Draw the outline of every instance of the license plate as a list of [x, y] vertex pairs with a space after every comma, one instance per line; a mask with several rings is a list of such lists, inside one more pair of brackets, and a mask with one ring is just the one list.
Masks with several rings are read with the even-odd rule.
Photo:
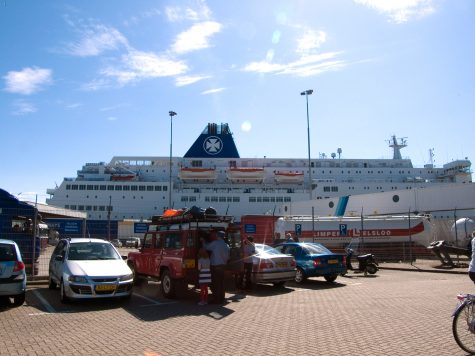
[[277, 265], [276, 266], [280, 268], [285, 268], [289, 265], [285, 262], [279, 262], [275, 264]]
[[116, 286], [114, 285], [97, 285], [96, 287], [96, 291], [111, 291], [115, 290]]
[[331, 259], [333, 260], [328, 260], [328, 264], [338, 264], [339, 261], [336, 259]]

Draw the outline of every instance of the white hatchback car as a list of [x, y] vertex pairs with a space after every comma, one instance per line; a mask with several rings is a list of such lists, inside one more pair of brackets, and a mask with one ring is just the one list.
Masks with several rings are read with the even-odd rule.
[[17, 244], [13, 241], [9, 240], [0, 239], [0, 298], [13, 298], [13, 303], [15, 306], [19, 306], [23, 304], [25, 300], [26, 286], [26, 280], [25, 265], [22, 260], [21, 254]]
[[60, 299], [64, 303], [72, 299], [103, 298], [118, 297], [127, 298], [131, 296], [133, 284], [133, 276], [132, 272], [111, 242], [99, 239], [88, 239], [78, 238], [70, 240], [66, 239], [60, 240], [51, 257], [49, 265], [49, 289], [55, 289], [59, 284], [60, 288]]

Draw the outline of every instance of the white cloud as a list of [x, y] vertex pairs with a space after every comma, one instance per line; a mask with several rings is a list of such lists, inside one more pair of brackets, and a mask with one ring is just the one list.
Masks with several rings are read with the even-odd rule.
[[159, 56], [150, 52], [132, 51], [122, 57], [122, 62], [121, 66], [115, 67], [112, 66], [102, 70], [101, 74], [115, 79], [119, 84], [123, 85], [136, 80], [151, 78], [173, 76], [179, 75], [184, 73], [188, 70], [188, 66], [183, 61], [179, 61], [163, 56]]
[[204, 1], [198, 1], [197, 4], [196, 9], [189, 7], [184, 8], [179, 6], [170, 7], [166, 7], [165, 12], [167, 17], [170, 22], [175, 22], [185, 20], [195, 21], [199, 21], [208, 20], [211, 16], [211, 11]]
[[29, 102], [22, 100], [18, 100], [13, 103], [14, 109], [12, 113], [15, 115], [20, 116], [36, 112], [37, 110], [36, 106], [33, 104]]
[[211, 78], [211, 76], [180, 76], [176, 78], [175, 83], [177, 87], [179, 87], [189, 85], [197, 82], [202, 80]]
[[434, 0], [361, 0], [352, 0], [355, 2], [374, 9], [384, 14], [388, 15], [391, 21], [400, 24], [409, 21], [410, 19], [425, 16], [435, 12], [435, 8], [433, 4]]
[[38, 68], [35, 67], [31, 68], [27, 67], [19, 71], [11, 71], [7, 73], [4, 77], [6, 83], [5, 90], [12, 93], [16, 93], [25, 95], [29, 95], [35, 93], [40, 90], [43, 86], [52, 82], [52, 72], [50, 69]]
[[317, 49], [326, 41], [326, 33], [323, 31], [315, 31], [307, 28], [301, 38], [297, 39], [297, 52], [301, 54], [306, 54], [311, 52], [312, 50]]
[[107, 117], [107, 120], [110, 121], [116, 121], [117, 119], [117, 117], [116, 117], [110, 116], [112, 117]]
[[216, 89], [212, 89], [204, 91], [200, 94], [204, 95], [207, 95], [221, 92], [225, 90], [225, 88], [214, 88]]
[[209, 37], [216, 33], [220, 31], [222, 26], [220, 23], [212, 21], [208, 21], [195, 24], [190, 29], [179, 34], [176, 39], [174, 44], [172, 46], [173, 51], [180, 54], [189, 52], [210, 47], [209, 41]]
[[128, 47], [128, 41], [119, 31], [114, 28], [99, 24], [85, 26], [81, 31], [82, 38], [77, 43], [71, 43], [67, 45], [67, 50], [69, 54], [82, 57], [96, 56], [108, 50], [115, 50], [123, 46]]
[[317, 75], [329, 71], [339, 70], [346, 67], [347, 63], [343, 60], [334, 60], [341, 52], [328, 52], [326, 53], [304, 56], [293, 62], [285, 64], [275, 64], [267, 61], [255, 62], [248, 64], [243, 70], [248, 72], [267, 73], [272, 73], [282, 75], [291, 75], [303, 77]]

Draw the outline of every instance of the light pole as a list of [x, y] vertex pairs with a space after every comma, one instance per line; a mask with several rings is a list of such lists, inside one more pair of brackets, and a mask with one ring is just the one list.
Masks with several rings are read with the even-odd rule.
[[309, 118], [308, 99], [308, 95], [311, 95], [314, 91], [311, 89], [301, 92], [301, 95], [305, 95], [306, 99], [306, 105], [307, 121], [308, 151], [308, 158], [309, 178], [309, 195], [311, 201], [312, 199], [312, 177], [311, 170], [310, 141], [310, 137]]
[[178, 115], [173, 111], [169, 111], [170, 121], [170, 147], [169, 168], [169, 201], [168, 208], [171, 209], [172, 207], [172, 157], [172, 144], [173, 120], [173, 116]]

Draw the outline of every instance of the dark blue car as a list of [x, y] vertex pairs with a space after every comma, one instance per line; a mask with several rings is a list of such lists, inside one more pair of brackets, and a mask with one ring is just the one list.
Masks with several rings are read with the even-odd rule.
[[346, 272], [346, 256], [342, 254], [334, 253], [321, 244], [317, 243], [293, 242], [284, 242], [273, 247], [285, 254], [291, 255], [295, 258], [297, 266], [297, 271], [295, 279], [296, 283], [302, 283], [309, 277], [316, 277], [323, 276], [327, 282], [334, 282], [339, 274]]

